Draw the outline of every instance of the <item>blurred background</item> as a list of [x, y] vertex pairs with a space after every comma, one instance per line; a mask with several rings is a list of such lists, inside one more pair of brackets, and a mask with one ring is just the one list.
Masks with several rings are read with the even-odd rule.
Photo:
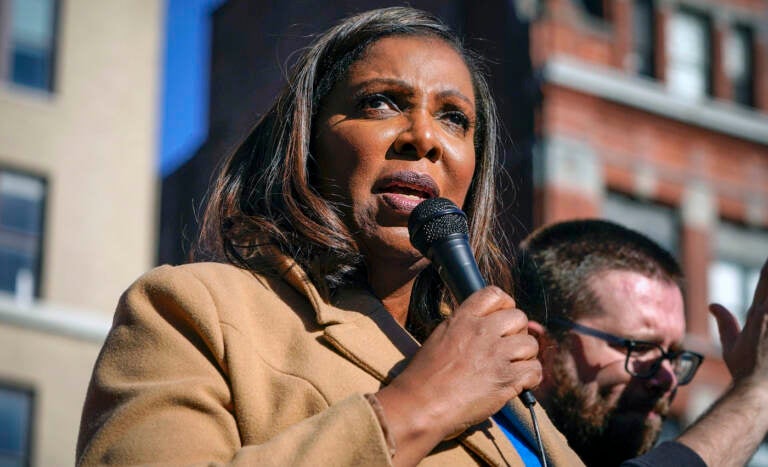
[[[348, 14], [403, 1], [201, 0], [0, 0], [0, 466], [72, 464], [82, 404], [90, 374], [119, 296], [138, 276], [159, 263], [185, 263], [196, 230], [200, 204], [214, 167], [264, 111], [282, 85], [293, 51], [309, 42], [310, 36]], [[680, 391], [664, 436], [673, 436], [701, 412], [729, 383], [715, 327], [705, 305], [717, 300], [743, 316], [768, 249], [768, 0], [412, 0], [408, 4], [434, 12], [466, 37], [469, 45], [487, 57], [493, 88], [505, 126], [503, 166], [511, 181], [504, 186], [502, 219], [511, 238], [516, 241], [538, 225], [567, 218], [604, 217], [641, 231], [675, 253], [688, 277], [687, 300], [688, 346], [708, 356], [694, 382]], [[768, 447], [754, 457], [752, 465], [768, 466]]]

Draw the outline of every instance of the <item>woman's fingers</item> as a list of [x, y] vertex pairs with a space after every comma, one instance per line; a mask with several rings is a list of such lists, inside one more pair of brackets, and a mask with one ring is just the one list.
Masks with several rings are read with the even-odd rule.
[[533, 336], [519, 334], [510, 336], [502, 338], [497, 345], [499, 357], [499, 359], [508, 362], [522, 361], [536, 359], [538, 352], [538, 342]]
[[527, 389], [533, 389], [539, 386], [543, 378], [543, 372], [541, 363], [537, 358], [530, 360], [515, 362], [514, 369], [514, 373], [510, 383], [512, 389], [508, 398], [509, 399], [518, 395], [523, 391]]
[[500, 409], [506, 401], [518, 395], [522, 390], [532, 388], [539, 384], [542, 376], [541, 365], [537, 359], [538, 345], [536, 339], [527, 334], [527, 318], [523, 312], [516, 308], [515, 301], [507, 294], [495, 287], [488, 287], [473, 294], [455, 310], [453, 314], [437, 327], [401, 375], [392, 382], [403, 393], [428, 406], [421, 408], [429, 413], [443, 414], [434, 421], [435, 428], [444, 430], [445, 435], [456, 432], [483, 420]]
[[521, 310], [510, 308], [494, 312], [483, 317], [481, 322], [478, 326], [484, 330], [487, 335], [499, 338], [519, 334], [527, 334], [527, 330], [528, 320], [526, 315]]
[[516, 307], [514, 299], [499, 288], [494, 286], [489, 286], [474, 293], [467, 298], [457, 309], [453, 314], [460, 313], [458, 314], [467, 313], [476, 317], [482, 317], [503, 309], [511, 309]]

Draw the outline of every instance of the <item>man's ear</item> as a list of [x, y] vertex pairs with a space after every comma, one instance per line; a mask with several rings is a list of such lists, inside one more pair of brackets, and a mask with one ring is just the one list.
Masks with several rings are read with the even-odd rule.
[[543, 367], [543, 379], [540, 385], [537, 389], [536, 395], [542, 400], [547, 397], [548, 392], [555, 383], [551, 373], [551, 369], [556, 355], [559, 350], [558, 343], [541, 323], [529, 320], [528, 325], [528, 333], [536, 339], [539, 345], [538, 357]]
[[550, 356], [552, 350], [557, 350], [557, 344], [548, 331], [542, 324], [536, 321], [528, 320], [528, 334], [534, 337], [538, 341], [539, 347], [539, 358], [545, 366]]
[[528, 333], [533, 336], [538, 340], [543, 335], [547, 334], [546, 330], [542, 324], [536, 321], [528, 320]]

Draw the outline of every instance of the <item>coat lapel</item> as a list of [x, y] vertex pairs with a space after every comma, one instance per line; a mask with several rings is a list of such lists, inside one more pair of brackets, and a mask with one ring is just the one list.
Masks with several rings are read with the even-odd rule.
[[376, 297], [364, 290], [349, 288], [337, 290], [332, 304], [323, 299], [306, 274], [292, 259], [283, 256], [278, 266], [283, 278], [310, 301], [315, 311], [317, 322], [324, 327], [325, 339], [340, 352], [367, 372], [379, 380], [386, 383], [404, 367], [408, 358], [418, 350], [419, 345], [413, 337], [399, 325]]
[[419, 345], [415, 339], [399, 325], [376, 297], [364, 291], [347, 289], [338, 291], [333, 305], [328, 305], [318, 310], [318, 322], [325, 326], [324, 331], [326, 339], [338, 350], [359, 366], [384, 383], [388, 382], [402, 370], [411, 356], [418, 350]]

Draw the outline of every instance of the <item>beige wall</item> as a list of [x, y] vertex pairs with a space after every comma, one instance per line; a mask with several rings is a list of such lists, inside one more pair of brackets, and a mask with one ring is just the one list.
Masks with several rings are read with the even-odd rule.
[[0, 323], [0, 379], [6, 383], [13, 383], [33, 389], [35, 393], [32, 444], [32, 459], [35, 466], [74, 465], [75, 448], [82, 406], [93, 365], [101, 345], [98, 341], [59, 336], [25, 327]]
[[152, 266], [155, 252], [157, 179], [156, 172], [164, 10], [163, 0], [63, 0], [59, 18], [59, 36], [53, 94], [43, 93], [0, 83], [0, 164], [37, 172], [47, 177], [49, 182], [48, 207], [45, 218], [44, 255], [41, 290], [43, 300], [111, 313], [119, 295], [137, 276]]
[[81, 409], [91, 370], [120, 294], [134, 280], [153, 265], [156, 245], [158, 131], [165, 6], [164, 0], [61, 0], [53, 93], [38, 92], [0, 81], [0, 166], [21, 169], [45, 176], [49, 183], [45, 221], [41, 300], [23, 309], [7, 297], [0, 297], [0, 382], [19, 384], [33, 389], [36, 393], [32, 457], [35, 466], [73, 465]]

